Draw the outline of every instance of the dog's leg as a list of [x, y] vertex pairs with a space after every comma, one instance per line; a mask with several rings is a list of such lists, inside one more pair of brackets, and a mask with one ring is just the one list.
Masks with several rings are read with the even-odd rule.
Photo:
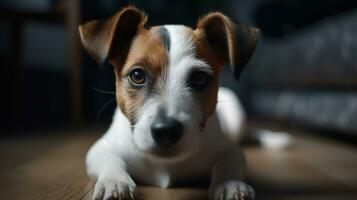
[[217, 161], [212, 171], [211, 184], [209, 188], [209, 195], [211, 200], [255, 200], [255, 195], [252, 187], [241, 181], [244, 176], [245, 170], [245, 160], [243, 152], [237, 147], [232, 148], [227, 154]]
[[87, 172], [96, 182], [95, 187], [93, 193], [93, 199], [98, 200], [128, 199], [134, 199], [133, 195], [136, 185], [129, 175], [126, 170], [126, 164], [122, 159], [115, 155], [111, 153], [110, 145], [107, 144], [105, 140], [101, 139], [90, 149], [87, 155], [86, 161], [87, 167]]

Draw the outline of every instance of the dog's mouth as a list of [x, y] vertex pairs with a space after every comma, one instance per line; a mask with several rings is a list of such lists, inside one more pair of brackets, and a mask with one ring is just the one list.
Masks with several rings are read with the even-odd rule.
[[148, 159], [155, 160], [155, 162], [170, 163], [180, 162], [180, 161], [188, 159], [190, 157], [191, 157], [192, 152], [188, 151], [181, 151], [178, 149], [173, 148], [167, 149], [163, 149], [159, 147], [158, 148], [154, 148], [149, 151], [146, 151], [145, 153]]
[[156, 157], [169, 158], [175, 157], [179, 155], [180, 154], [177, 148], [174, 147], [168, 148], [155, 147], [149, 151], [149, 155], [150, 154]]

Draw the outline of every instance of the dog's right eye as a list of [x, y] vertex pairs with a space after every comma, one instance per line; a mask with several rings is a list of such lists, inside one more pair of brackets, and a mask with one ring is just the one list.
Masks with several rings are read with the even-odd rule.
[[205, 72], [201, 71], [194, 71], [190, 76], [188, 81], [188, 85], [192, 88], [197, 90], [201, 90], [205, 88], [209, 84], [210, 80], [211, 80], [210, 75]]
[[144, 69], [140, 68], [137, 68], [133, 70], [129, 73], [129, 77], [128, 77], [130, 82], [135, 86], [142, 86], [146, 84], [146, 77]]

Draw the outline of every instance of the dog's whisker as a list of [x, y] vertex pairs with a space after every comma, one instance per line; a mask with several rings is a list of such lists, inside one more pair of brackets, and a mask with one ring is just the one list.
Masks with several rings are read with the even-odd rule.
[[91, 89], [97, 92], [99, 92], [105, 94], [111, 94], [115, 95], [116, 93], [114, 91], [110, 91], [99, 89], [94, 87], [90, 87]]
[[96, 117], [96, 121], [98, 121], [100, 117], [100, 116], [103, 111], [108, 105], [114, 101], [115, 101], [116, 98], [115, 97], [111, 99], [103, 105], [101, 107], [98, 112], [97, 116]]

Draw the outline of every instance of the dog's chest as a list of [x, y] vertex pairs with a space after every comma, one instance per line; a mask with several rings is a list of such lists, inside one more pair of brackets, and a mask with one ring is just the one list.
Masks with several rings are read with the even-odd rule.
[[152, 185], [165, 188], [187, 181], [200, 180], [205, 180], [209, 179], [212, 167], [219, 156], [217, 152], [214, 156], [213, 152], [208, 154], [203, 154], [203, 152], [198, 152], [197, 154], [185, 160], [175, 162], [157, 162], [150, 160], [144, 158], [136, 162], [136, 164], [132, 163], [129, 172], [134, 179], [138, 184]]
[[[186, 159], [180, 160], [164, 161], [152, 160], [144, 157], [137, 157], [138, 159], [134, 162], [129, 161], [131, 167], [130, 174], [138, 184], [152, 185], [165, 188], [173, 186], [180, 183], [189, 183], [193, 181], [209, 180], [211, 173], [212, 169], [217, 161], [224, 153], [229, 145], [223, 145], [219, 142], [225, 142], [218, 139], [209, 141], [201, 146], [201, 147], [197, 152]], [[211, 144], [216, 141], [215, 145]]]

